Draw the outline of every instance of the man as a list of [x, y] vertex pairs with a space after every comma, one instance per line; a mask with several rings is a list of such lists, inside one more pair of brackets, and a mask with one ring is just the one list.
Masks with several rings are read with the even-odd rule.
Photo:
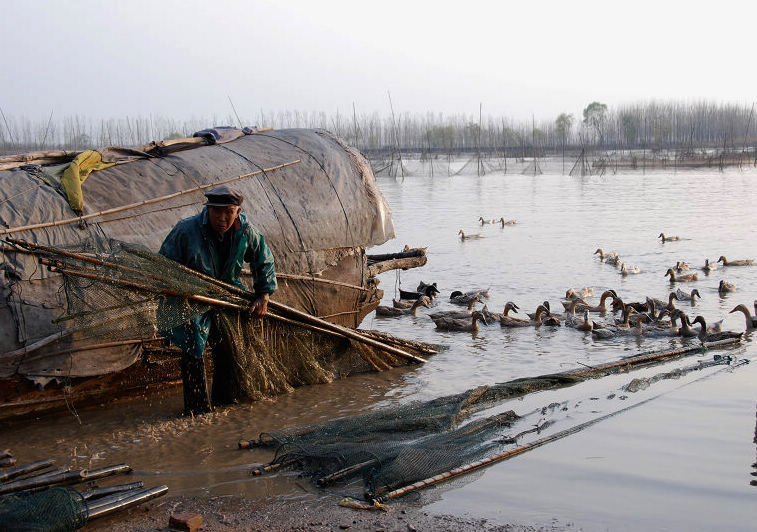
[[[269, 297], [277, 288], [273, 257], [262, 234], [248, 222], [241, 210], [243, 196], [239, 190], [228, 186], [217, 186], [205, 192], [207, 201], [201, 213], [179, 221], [165, 238], [159, 253], [192, 269], [228, 283], [244, 287], [239, 278], [244, 262], [249, 262], [253, 277], [255, 298], [249, 309], [252, 317], [261, 318], [266, 314]], [[198, 414], [212, 411], [212, 405], [228, 404], [237, 400], [229, 393], [228, 384], [233, 367], [227, 338], [220, 332], [216, 311], [208, 311], [178, 326], [172, 326], [162, 332], [172, 343], [183, 350], [181, 364], [184, 394], [184, 410], [186, 414]], [[211, 398], [208, 396], [208, 387], [202, 355], [206, 345], [210, 344], [214, 365], [214, 374]], [[159, 319], [162, 312], [176, 312], [178, 302], [166, 301], [159, 310]]]

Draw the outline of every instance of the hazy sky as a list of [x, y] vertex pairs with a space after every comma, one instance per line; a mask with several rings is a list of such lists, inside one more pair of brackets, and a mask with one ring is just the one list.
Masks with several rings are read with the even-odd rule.
[[757, 3], [751, 2], [582, 1], [578, 0], [515, 2], [381, 0], [373, 2], [312, 0], [261, 1], [179, 0], [142, 1], [0, 0], [0, 39], [2, 46], [0, 77], [0, 105], [6, 114], [35, 119], [76, 114], [92, 118], [158, 115], [179, 119], [230, 115], [229, 96], [242, 117], [255, 118], [260, 112], [291, 110], [352, 113], [353, 101], [358, 112], [390, 112], [386, 91], [390, 91], [396, 112], [477, 113], [480, 102], [486, 114], [525, 118], [549, 119], [564, 111], [580, 117], [581, 109], [594, 100], [614, 105], [652, 99], [688, 101], [704, 99], [748, 105], [756, 99], [757, 71], [754, 64]]

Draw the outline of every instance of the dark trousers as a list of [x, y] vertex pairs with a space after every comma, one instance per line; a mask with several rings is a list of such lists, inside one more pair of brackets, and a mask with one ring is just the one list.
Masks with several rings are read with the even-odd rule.
[[230, 340], [222, 330], [215, 315], [207, 344], [210, 348], [213, 362], [213, 371], [212, 388], [209, 395], [206, 369], [203, 359], [185, 355], [181, 359], [181, 366], [184, 396], [184, 413], [188, 415], [198, 415], [212, 411], [213, 406], [227, 405], [239, 402], [230, 385], [233, 378], [233, 364]]

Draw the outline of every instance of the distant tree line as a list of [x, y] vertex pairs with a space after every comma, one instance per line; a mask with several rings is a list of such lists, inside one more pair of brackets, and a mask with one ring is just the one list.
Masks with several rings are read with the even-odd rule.
[[125, 146], [146, 144], [152, 141], [191, 136], [195, 131], [216, 125], [256, 125], [278, 129], [304, 127], [330, 130], [370, 155], [400, 151], [405, 152], [447, 154], [471, 152], [517, 156], [527, 153], [555, 153], [586, 148], [597, 150], [651, 149], [738, 148], [757, 145], [754, 106], [707, 102], [690, 103], [649, 101], [610, 108], [597, 101], [587, 104], [579, 118], [564, 112], [549, 120], [516, 121], [510, 118], [470, 114], [413, 113], [383, 114], [377, 112], [353, 114], [292, 111], [261, 113], [255, 117], [217, 116], [179, 120], [159, 116], [95, 119], [76, 116], [36, 121], [2, 114], [0, 126], [0, 149], [4, 153], [58, 149], [74, 150], [111, 145]]

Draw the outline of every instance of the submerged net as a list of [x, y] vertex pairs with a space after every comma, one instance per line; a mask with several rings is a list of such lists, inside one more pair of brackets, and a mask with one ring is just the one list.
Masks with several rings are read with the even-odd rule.
[[88, 517], [87, 504], [83, 497], [78, 491], [60, 487], [55, 487], [39, 492], [23, 492], [0, 496], [0, 526], [3, 530], [44, 532], [67, 532], [82, 528], [87, 522]]
[[290, 391], [295, 386], [329, 382], [338, 376], [355, 371], [382, 370], [404, 362], [379, 349], [357, 344], [338, 332], [307, 323], [277, 307], [277, 313], [271, 312], [263, 319], [250, 319], [247, 310], [254, 295], [233, 285], [226, 284], [182, 266], [167, 258], [137, 246], [114, 240], [89, 240], [75, 247], [53, 248], [15, 241], [41, 256], [41, 262], [62, 275], [62, 288], [66, 302], [66, 313], [57, 320], [70, 333], [69, 340], [77, 342], [77, 346], [112, 345], [119, 342], [157, 340], [174, 328], [184, 326], [189, 320], [210, 316], [224, 341], [217, 348], [228, 350], [231, 360], [230, 395], [236, 399], [256, 399]]

